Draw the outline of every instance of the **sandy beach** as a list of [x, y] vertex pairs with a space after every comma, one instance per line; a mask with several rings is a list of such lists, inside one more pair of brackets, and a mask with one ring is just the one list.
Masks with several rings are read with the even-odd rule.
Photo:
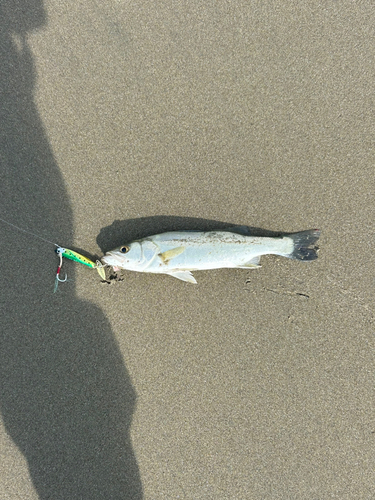
[[[0, 8], [0, 112], [1, 218], [45, 238], [47, 242], [0, 223], [1, 386], [0, 397], [0, 498], [6, 500], [133, 500], [210, 499], [214, 500], [369, 499], [374, 497], [375, 384], [374, 333], [375, 268], [374, 233], [375, 151], [374, 147], [375, 13], [372, 1], [317, 2], [139, 1], [5, 1]], [[307, 264], [273, 256], [263, 257], [260, 270], [227, 269], [196, 272], [197, 286], [162, 275], [123, 272], [120, 280], [102, 283], [96, 271], [67, 260], [62, 267], [69, 280], [52, 293], [58, 260], [54, 242], [96, 258], [122, 243], [167, 230], [224, 228], [239, 224], [261, 231], [294, 232], [320, 227], [319, 260]]]

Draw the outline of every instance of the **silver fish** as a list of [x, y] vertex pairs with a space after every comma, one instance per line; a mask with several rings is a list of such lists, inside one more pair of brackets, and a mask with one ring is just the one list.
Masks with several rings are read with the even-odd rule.
[[166, 274], [184, 281], [192, 283], [197, 283], [190, 271], [224, 268], [235, 268], [248, 269], [260, 267], [260, 256], [267, 254], [273, 254], [303, 261], [311, 261], [317, 259], [317, 249], [313, 247], [320, 235], [320, 231], [316, 229], [286, 235], [278, 237], [264, 237], [248, 235], [249, 229], [245, 226], [237, 226], [228, 230], [212, 231], [173, 231], [155, 235], [131, 242], [106, 253], [102, 258], [103, 264], [111, 266], [116, 270], [123, 269], [141, 272]]

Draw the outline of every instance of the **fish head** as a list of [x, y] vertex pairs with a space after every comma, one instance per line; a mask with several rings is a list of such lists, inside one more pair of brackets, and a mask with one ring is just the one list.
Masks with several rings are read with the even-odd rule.
[[142, 246], [140, 242], [136, 241], [129, 244], [123, 245], [113, 250], [108, 252], [103, 256], [101, 260], [104, 264], [109, 265], [115, 268], [119, 268], [131, 270], [136, 270], [142, 265], [143, 257]]

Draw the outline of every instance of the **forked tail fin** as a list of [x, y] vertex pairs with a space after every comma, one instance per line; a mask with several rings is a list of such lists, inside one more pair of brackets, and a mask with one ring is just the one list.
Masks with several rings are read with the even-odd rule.
[[318, 258], [317, 251], [317, 247], [313, 245], [316, 243], [320, 236], [320, 230], [316, 229], [299, 232], [286, 235], [293, 240], [294, 246], [293, 251], [286, 257], [303, 261], [310, 261], [314, 260]]

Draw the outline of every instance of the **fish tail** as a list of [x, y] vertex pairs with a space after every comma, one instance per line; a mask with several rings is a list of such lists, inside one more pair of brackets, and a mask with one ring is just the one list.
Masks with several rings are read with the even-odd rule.
[[318, 257], [317, 251], [318, 249], [315, 245], [320, 236], [320, 230], [316, 229], [295, 233], [289, 234], [288, 233], [287, 237], [291, 238], [293, 242], [293, 250], [290, 254], [286, 255], [286, 257], [303, 261], [311, 261], [317, 259]]

